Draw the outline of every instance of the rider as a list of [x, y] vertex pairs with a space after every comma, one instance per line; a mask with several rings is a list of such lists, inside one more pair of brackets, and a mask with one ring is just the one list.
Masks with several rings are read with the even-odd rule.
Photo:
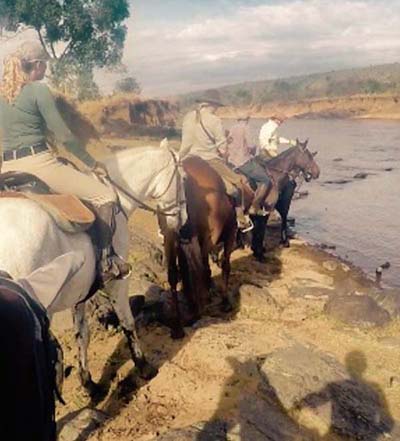
[[285, 115], [273, 115], [261, 128], [259, 135], [260, 150], [260, 154], [265, 160], [269, 160], [278, 155], [278, 146], [281, 144], [288, 144], [291, 146], [295, 146], [297, 141], [292, 140], [279, 136], [278, 130], [281, 125], [287, 118]]
[[[112, 245], [113, 228], [115, 220], [117, 197], [113, 190], [96, 179], [89, 171], [103, 178], [108, 177], [106, 168], [83, 149], [64, 122], [56, 106], [55, 101], [47, 85], [40, 82], [44, 77], [47, 65], [48, 55], [39, 43], [28, 42], [21, 45], [17, 51], [5, 60], [2, 81], [0, 85], [0, 127], [2, 134], [2, 172], [15, 171], [30, 173], [42, 180], [55, 192], [73, 194], [91, 205], [96, 214], [95, 231], [95, 245], [99, 250], [100, 257], [99, 268], [100, 276], [104, 283], [112, 279], [128, 277], [131, 269], [130, 265], [115, 254]], [[46, 142], [46, 133], [47, 129], [54, 133], [57, 139], [86, 166], [87, 173], [81, 172], [60, 162]]]
[[272, 183], [264, 168], [254, 158], [255, 146], [250, 146], [249, 141], [248, 123], [251, 117], [248, 114], [238, 116], [237, 123], [229, 130], [228, 160], [234, 167], [238, 171], [257, 184], [257, 188], [252, 205], [249, 211], [250, 214], [261, 215], [265, 215], [264, 204], [268, 207], [272, 201], [266, 199], [270, 192]]
[[208, 90], [203, 97], [197, 100], [198, 107], [185, 115], [182, 127], [182, 142], [180, 152], [181, 159], [190, 154], [198, 156], [204, 160], [220, 175], [224, 182], [228, 195], [234, 200], [238, 224], [240, 228], [244, 229], [249, 226], [249, 221], [243, 212], [241, 192], [245, 178], [232, 170], [226, 165], [227, 149], [227, 139], [223, 128], [221, 119], [215, 114], [218, 108], [223, 106], [217, 90]]

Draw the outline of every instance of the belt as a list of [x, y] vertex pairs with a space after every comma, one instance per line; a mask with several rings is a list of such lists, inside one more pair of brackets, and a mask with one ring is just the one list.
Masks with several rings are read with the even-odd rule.
[[7, 161], [14, 160], [33, 155], [50, 150], [47, 146], [46, 144], [39, 144], [37, 145], [24, 147], [16, 149], [11, 150], [7, 150], [3, 152], [2, 157], [3, 161]]

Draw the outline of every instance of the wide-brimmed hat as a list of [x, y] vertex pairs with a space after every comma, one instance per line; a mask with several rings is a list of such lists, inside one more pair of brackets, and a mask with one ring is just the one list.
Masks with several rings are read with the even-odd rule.
[[200, 96], [196, 99], [196, 102], [199, 103], [203, 104], [207, 104], [219, 107], [224, 107], [225, 105], [222, 101], [219, 91], [214, 89], [211, 89], [206, 91]]
[[48, 61], [50, 57], [48, 54], [39, 42], [34, 42], [26, 41], [20, 45], [17, 50], [15, 54], [17, 55], [19, 59], [27, 62], [42, 61]]

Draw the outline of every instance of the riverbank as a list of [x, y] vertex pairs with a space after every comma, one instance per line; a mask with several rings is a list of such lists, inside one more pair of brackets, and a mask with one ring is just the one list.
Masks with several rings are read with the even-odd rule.
[[352, 96], [333, 97], [294, 101], [277, 101], [259, 105], [252, 105], [239, 108], [227, 107], [220, 109], [220, 115], [225, 118], [234, 118], [240, 113], [248, 113], [255, 118], [268, 118], [272, 115], [277, 114], [284, 114], [288, 117], [304, 118], [349, 119], [353, 118], [358, 119], [389, 119], [396, 120], [400, 119], [400, 110], [399, 97], [396, 95], [356, 95]]
[[[348, 379], [352, 368], [353, 384], [344, 393], [344, 405], [355, 407], [367, 420], [366, 427], [375, 431], [370, 415], [383, 414], [388, 421], [400, 420], [400, 368], [398, 364], [400, 353], [400, 323], [396, 316], [398, 312], [395, 293], [380, 290], [358, 270], [298, 239], [293, 240], [291, 248], [280, 248], [270, 238], [267, 263], [263, 264], [254, 261], [248, 249], [234, 251], [230, 293], [236, 298], [236, 312], [226, 315], [218, 310], [219, 297], [215, 297], [207, 315], [192, 327], [185, 328], [187, 336], [181, 341], [171, 341], [168, 328], [157, 323], [141, 324], [139, 332], [149, 359], [160, 369], [157, 377], [147, 383], [137, 378], [122, 335], [113, 329], [106, 330], [93, 319], [91, 323], [92, 341], [89, 347], [89, 360], [94, 379], [100, 382], [107, 394], [98, 402], [91, 402], [81, 389], [78, 379], [76, 346], [72, 332], [63, 320], [57, 331], [65, 351], [66, 365], [70, 374], [65, 383], [64, 395], [67, 405], [57, 409], [62, 441], [83, 440], [109, 441], [118, 439], [141, 441], [292, 440], [340, 439], [333, 433], [339, 424], [332, 415], [330, 404], [316, 408], [298, 408], [297, 402], [306, 395], [319, 391], [330, 384]], [[138, 210], [129, 222], [132, 236], [130, 259], [134, 266], [131, 288], [131, 295], [145, 294], [149, 301], [166, 297], [166, 273], [159, 263], [160, 242], [154, 217]], [[372, 395], [378, 398], [372, 413], [364, 398]], [[350, 411], [348, 425], [355, 432], [360, 430]], [[396, 425], [387, 423], [384, 430], [396, 437]], [[220, 283], [220, 269], [213, 267], [216, 284]]]

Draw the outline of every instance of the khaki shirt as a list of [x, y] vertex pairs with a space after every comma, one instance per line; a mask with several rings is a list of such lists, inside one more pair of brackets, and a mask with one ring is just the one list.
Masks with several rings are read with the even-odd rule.
[[206, 106], [198, 110], [194, 110], [186, 114], [183, 121], [182, 130], [182, 142], [180, 150], [180, 157], [183, 158], [189, 155], [194, 156], [198, 156], [207, 161], [221, 158], [221, 154], [225, 154], [227, 147], [227, 143], [221, 119], [210, 111]]

